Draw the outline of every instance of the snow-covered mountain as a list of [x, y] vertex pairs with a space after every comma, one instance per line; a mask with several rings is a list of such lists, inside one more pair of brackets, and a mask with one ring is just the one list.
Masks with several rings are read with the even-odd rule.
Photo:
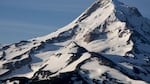
[[72, 22], [66, 26], [46, 36], [35, 38], [28, 41], [20, 41], [20, 42], [5, 46], [0, 49], [0, 81], [7, 84], [12, 83], [29, 84], [27, 83], [52, 84], [136, 84], [146, 84], [150, 83], [150, 21], [142, 16], [137, 9], [137, 8], [126, 5], [116, 0], [97, 0], [84, 12], [76, 19]]

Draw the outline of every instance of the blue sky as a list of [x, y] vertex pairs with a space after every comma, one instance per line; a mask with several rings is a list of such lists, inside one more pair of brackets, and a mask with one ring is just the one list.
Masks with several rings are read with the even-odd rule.
[[[0, 43], [4, 44], [17, 42], [21, 40], [25, 40], [36, 37], [48, 34], [58, 29], [59, 28], [64, 26], [69, 23], [74, 19], [80, 15], [84, 10], [92, 4], [95, 0], [0, 0]], [[130, 5], [138, 7], [141, 12], [142, 12], [143, 16], [150, 18], [150, 10], [149, 12], [150, 4], [149, 6], [150, 0], [120, 0], [127, 3]]]

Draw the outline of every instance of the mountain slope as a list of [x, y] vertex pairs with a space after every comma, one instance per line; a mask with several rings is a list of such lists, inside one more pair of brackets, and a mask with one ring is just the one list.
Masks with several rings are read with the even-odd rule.
[[28, 41], [21, 41], [21, 42], [5, 46], [0, 49], [0, 78], [3, 82], [12, 83], [10, 82], [31, 83], [48, 83], [57, 84], [61, 83], [68, 84], [75, 84], [73, 83], [82, 84], [91, 84], [95, 83], [102, 84], [121, 84], [119, 83], [128, 84], [132, 84], [136, 83], [143, 84], [150, 83], [149, 79], [150, 77], [150, 25], [150, 21], [142, 16], [139, 12], [135, 7], [130, 7], [116, 0], [98, 0], [94, 3], [84, 12], [76, 19], [68, 25], [46, 36], [35, 38]]

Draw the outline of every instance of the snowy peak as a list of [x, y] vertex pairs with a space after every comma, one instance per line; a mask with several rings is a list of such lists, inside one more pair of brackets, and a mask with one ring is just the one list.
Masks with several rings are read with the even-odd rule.
[[108, 4], [111, 4], [112, 2], [112, 0], [97, 0], [94, 4], [90, 5], [92, 6], [88, 8], [79, 18], [77, 22], [80, 22], [92, 14], [97, 10], [101, 8], [101, 9], [108, 6]]
[[123, 15], [130, 16], [135, 16], [139, 17], [142, 16], [138, 10], [137, 8], [128, 6], [128, 5], [123, 4], [125, 3], [120, 2], [117, 0], [98, 0], [96, 1], [95, 2], [95, 3], [91, 5], [92, 6], [88, 8], [79, 18], [77, 22], [80, 22], [85, 19], [92, 14], [93, 18], [94, 16], [94, 12], [99, 11], [95, 17], [98, 17], [98, 13], [99, 15], [101, 14], [102, 16], [103, 12], [107, 17], [107, 13], [109, 17], [109, 15], [112, 15], [108, 12], [115, 13], [115, 15], [118, 19], [122, 19], [120, 18], [121, 16], [117, 14], [119, 13], [123, 14], [122, 17]]
[[26, 82], [39, 83], [45, 82], [47, 83], [58, 84], [62, 83], [67, 84], [92, 84], [96, 83], [101, 84], [129, 84], [133, 84], [137, 83], [142, 84], [150, 83], [150, 55], [150, 21], [142, 16], [139, 12], [137, 8], [128, 6], [116, 0], [96, 0], [91, 6], [76, 19], [72, 22], [66, 26], [50, 34], [45, 36], [32, 39], [28, 41], [21, 41], [17, 43], [5, 46], [0, 49], [0, 79], [4, 82], [11, 82], [9, 80], [15, 80], [13, 82], [26, 80]]

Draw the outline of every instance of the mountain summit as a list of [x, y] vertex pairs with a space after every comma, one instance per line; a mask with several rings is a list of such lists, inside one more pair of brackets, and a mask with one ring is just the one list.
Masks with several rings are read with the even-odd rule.
[[11, 83], [26, 84], [32, 84], [36, 83], [43, 84], [89, 84], [142, 84], [146, 84], [150, 83], [150, 25], [150, 21], [141, 15], [137, 8], [126, 5], [116, 0], [97, 0], [84, 12], [77, 18], [72, 22], [66, 26], [48, 35], [41, 37], [36, 38], [26, 41], [22, 41], [10, 45], [4, 46], [0, 49], [0, 79], [2, 83], [7, 84]]

